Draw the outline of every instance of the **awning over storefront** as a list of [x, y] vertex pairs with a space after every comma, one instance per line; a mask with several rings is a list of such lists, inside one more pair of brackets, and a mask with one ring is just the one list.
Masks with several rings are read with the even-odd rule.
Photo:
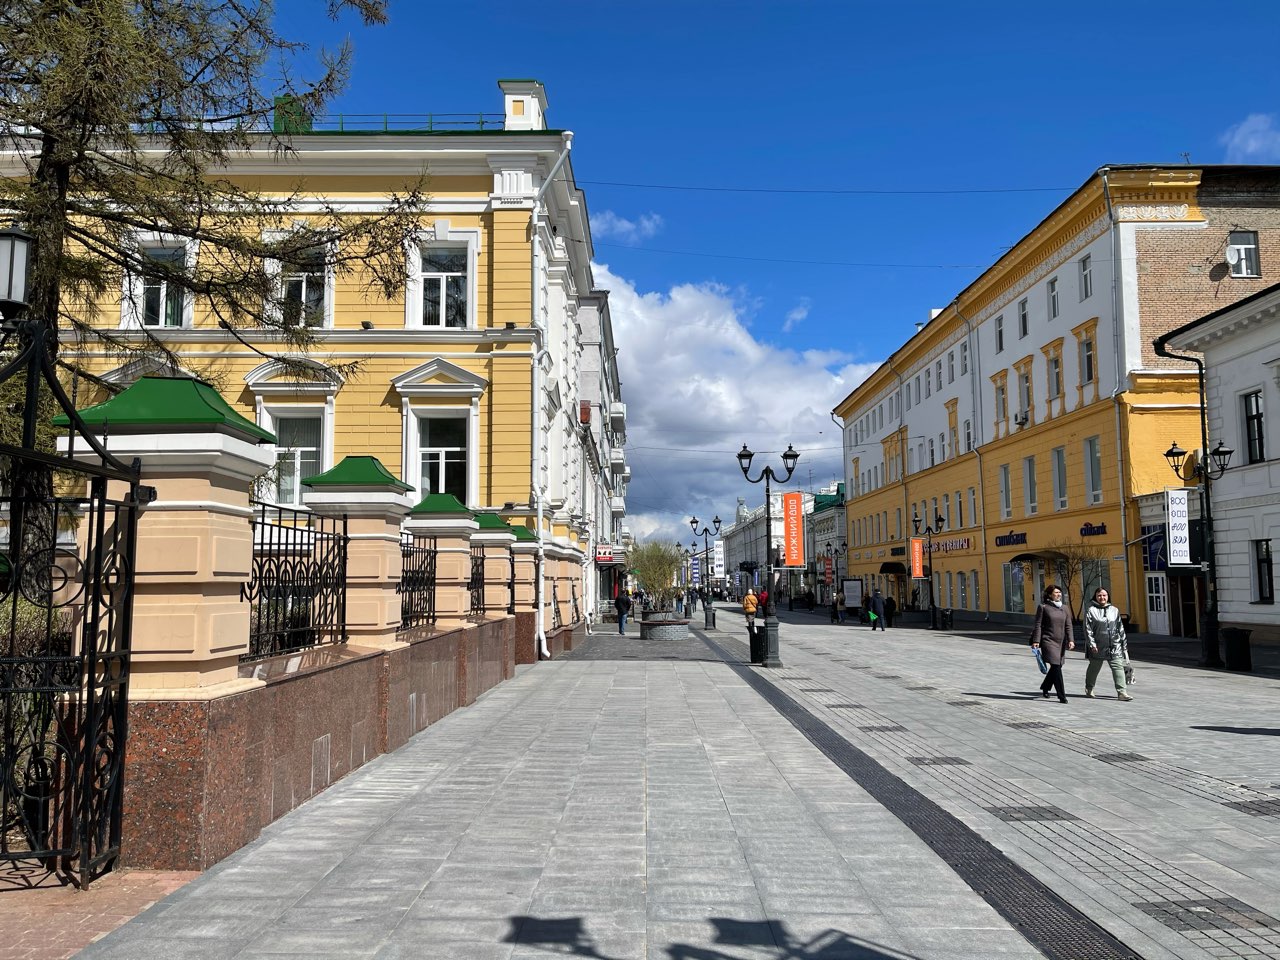
[[1012, 557], [1009, 562], [1028, 562], [1040, 560], [1066, 560], [1066, 555], [1057, 551], [1045, 550], [1034, 552], [1025, 552]]
[[882, 562], [879, 572], [881, 574], [894, 574], [905, 575], [907, 571], [903, 563], [894, 561]]

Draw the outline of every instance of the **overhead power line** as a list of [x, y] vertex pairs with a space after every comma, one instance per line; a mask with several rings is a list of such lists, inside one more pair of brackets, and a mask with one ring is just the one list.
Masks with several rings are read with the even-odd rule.
[[669, 184], [634, 183], [626, 182], [587, 180], [578, 179], [577, 184], [584, 185], [694, 192], [792, 195], [873, 196], [916, 195], [1015, 194], [1025, 193], [1070, 192], [1077, 187], [958, 188], [954, 189], [880, 189], [788, 188], [735, 187]]

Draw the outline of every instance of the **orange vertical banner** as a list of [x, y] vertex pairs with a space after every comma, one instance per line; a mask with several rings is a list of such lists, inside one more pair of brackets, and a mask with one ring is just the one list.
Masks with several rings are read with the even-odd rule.
[[783, 567], [803, 567], [805, 563], [804, 546], [803, 493], [783, 493], [784, 542], [783, 557]]
[[911, 577], [915, 579], [923, 579], [925, 575], [924, 572], [924, 546], [925, 542], [923, 538], [910, 538], [910, 555]]

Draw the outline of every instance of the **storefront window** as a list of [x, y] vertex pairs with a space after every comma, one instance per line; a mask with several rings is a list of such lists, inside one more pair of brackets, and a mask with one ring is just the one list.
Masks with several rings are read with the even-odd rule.
[[1025, 613], [1024, 584], [1023, 564], [1019, 563], [1002, 563], [1004, 586], [1005, 610], [1009, 612]]

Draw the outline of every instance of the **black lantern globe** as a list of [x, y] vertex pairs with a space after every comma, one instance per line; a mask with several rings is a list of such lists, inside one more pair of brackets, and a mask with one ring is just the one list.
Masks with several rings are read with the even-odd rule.
[[744, 443], [743, 447], [737, 456], [740, 467], [744, 475], [748, 473], [754, 456], [753, 452], [749, 450], [748, 446]]
[[1174, 472], [1180, 474], [1183, 461], [1187, 454], [1175, 441], [1164, 455]]
[[782, 459], [789, 476], [793, 472], [800, 455], [796, 452], [790, 443], [787, 449], [782, 455]]
[[28, 279], [34, 238], [15, 226], [0, 228], [0, 314], [7, 319], [14, 317], [28, 306]]
[[1220, 474], [1225, 472], [1229, 466], [1231, 458], [1234, 453], [1233, 449], [1225, 446], [1224, 442], [1220, 441], [1211, 453], [1211, 455]]

